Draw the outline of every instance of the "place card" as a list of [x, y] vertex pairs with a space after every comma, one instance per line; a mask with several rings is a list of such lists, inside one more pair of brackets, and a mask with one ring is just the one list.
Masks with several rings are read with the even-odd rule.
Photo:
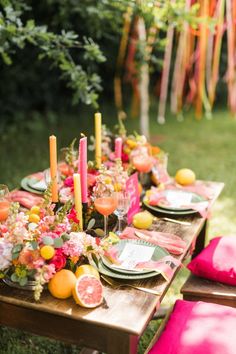
[[130, 199], [130, 206], [127, 215], [128, 223], [129, 225], [132, 221], [133, 215], [139, 212], [140, 208], [140, 195], [138, 185], [138, 175], [139, 174], [135, 173], [134, 174], [130, 176], [126, 182], [126, 191], [129, 195]]
[[140, 245], [129, 243], [127, 243], [121, 253], [118, 259], [121, 263], [118, 265], [113, 265], [114, 268], [118, 268], [130, 270], [136, 270], [134, 269], [137, 264], [141, 262], [147, 262], [151, 260], [154, 252], [155, 251], [155, 247], [146, 246], [144, 245]]
[[166, 200], [167, 200], [169, 205], [177, 208], [182, 206], [191, 204], [192, 196], [192, 194], [190, 193], [183, 192], [169, 191], [166, 196]]

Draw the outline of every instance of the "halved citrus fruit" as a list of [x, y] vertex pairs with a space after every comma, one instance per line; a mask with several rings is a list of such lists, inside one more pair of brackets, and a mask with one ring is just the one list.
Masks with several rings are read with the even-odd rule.
[[72, 291], [72, 292], [75, 302], [79, 305], [83, 307], [89, 308], [93, 308], [99, 306], [103, 301], [103, 287], [101, 281], [95, 276], [90, 274], [86, 274], [81, 276], [76, 280], [76, 283]]
[[78, 266], [75, 272], [75, 274], [76, 278], [77, 278], [83, 275], [88, 274], [93, 275], [98, 279], [100, 279], [99, 273], [96, 268], [89, 264], [83, 264], [85, 265]]
[[51, 294], [55, 297], [60, 299], [64, 299], [68, 298], [72, 295], [72, 291], [74, 287], [76, 282], [76, 278], [75, 274], [71, 271], [66, 269], [62, 269], [56, 273], [50, 281], [48, 285], [48, 288]]

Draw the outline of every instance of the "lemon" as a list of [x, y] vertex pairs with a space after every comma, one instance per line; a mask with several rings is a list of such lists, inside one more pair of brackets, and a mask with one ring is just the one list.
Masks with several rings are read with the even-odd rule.
[[38, 215], [34, 213], [30, 213], [29, 216], [29, 222], [32, 223], [37, 223], [41, 220], [40, 219], [39, 215]]
[[194, 183], [196, 179], [195, 173], [190, 169], [184, 168], [179, 170], [178, 170], [175, 176], [175, 181], [180, 184], [183, 185], [190, 185]]
[[152, 224], [153, 220], [153, 216], [148, 212], [146, 211], [142, 211], [144, 212], [140, 212], [134, 215], [133, 219], [133, 223], [134, 227], [141, 229], [145, 229], [149, 228]]
[[54, 256], [55, 252], [54, 248], [50, 245], [46, 245], [44, 246], [40, 249], [40, 253], [41, 257], [45, 259], [45, 260], [49, 260], [50, 259]]
[[85, 265], [78, 266], [75, 272], [75, 274], [76, 278], [77, 278], [83, 275], [88, 274], [93, 275], [98, 279], [100, 279], [100, 277], [99, 273], [96, 268], [89, 264], [83, 264]]
[[34, 206], [30, 209], [30, 213], [39, 215], [40, 211], [40, 207], [35, 205], [36, 206]]

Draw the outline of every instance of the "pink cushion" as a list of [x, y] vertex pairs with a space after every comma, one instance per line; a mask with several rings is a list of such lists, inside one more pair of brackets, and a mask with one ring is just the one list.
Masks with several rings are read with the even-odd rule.
[[236, 285], [236, 237], [230, 236], [225, 236], [223, 237], [219, 237], [212, 239], [209, 245], [197, 256], [187, 265], [188, 269], [195, 275], [216, 281], [231, 285]]
[[201, 302], [186, 301], [182, 300], [177, 300], [172, 313], [160, 337], [149, 352], [149, 354], [232, 354], [236, 354], [236, 341], [235, 337], [236, 319], [236, 308], [216, 304]]

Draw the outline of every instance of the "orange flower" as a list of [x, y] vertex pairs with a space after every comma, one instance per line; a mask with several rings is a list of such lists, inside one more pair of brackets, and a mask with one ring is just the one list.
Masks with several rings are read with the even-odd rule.
[[38, 250], [35, 250], [23, 249], [19, 256], [18, 261], [19, 264], [26, 265], [29, 269], [33, 269], [35, 268], [35, 264], [34, 263], [41, 258]]
[[151, 146], [151, 154], [154, 156], [159, 154], [161, 150], [158, 146]]

